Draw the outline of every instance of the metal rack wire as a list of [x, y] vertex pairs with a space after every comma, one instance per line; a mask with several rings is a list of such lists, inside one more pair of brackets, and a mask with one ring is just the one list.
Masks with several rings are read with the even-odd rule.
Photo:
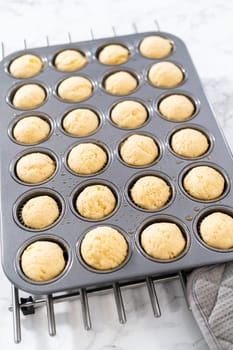
[[[119, 321], [122, 325], [127, 322], [126, 313], [122, 296], [121, 289], [125, 287], [134, 286], [146, 285], [148, 292], [153, 314], [156, 318], [161, 316], [161, 311], [156, 291], [155, 283], [172, 280], [179, 279], [182, 287], [187, 305], [188, 305], [188, 302], [186, 294], [186, 278], [184, 272], [179, 272], [178, 274], [160, 277], [152, 277], [148, 276], [144, 279], [125, 283], [119, 283], [117, 282], [109, 286], [94, 288], [82, 288], [78, 290], [48, 295], [41, 297], [30, 296], [26, 297], [20, 297], [20, 291], [16, 286], [12, 285], [12, 303], [9, 309], [12, 313], [13, 317], [13, 330], [15, 343], [21, 342], [21, 312], [25, 315], [34, 314], [38, 307], [45, 306], [47, 311], [48, 328], [48, 332], [50, 336], [56, 335], [56, 319], [54, 309], [54, 304], [66, 301], [76, 300], [80, 300], [82, 313], [83, 325], [86, 330], [90, 330], [92, 326], [88, 298], [88, 294], [96, 294], [104, 292], [112, 291], [114, 296]], [[1, 46], [2, 60], [5, 56], [5, 46], [2, 41]], [[154, 23], [157, 31], [160, 31], [160, 27], [158, 21], [154, 19]], [[138, 30], [136, 23], [132, 23], [133, 30], [136, 34]], [[23, 44], [24, 50], [28, 48], [27, 40], [23, 39]], [[92, 40], [95, 39], [94, 33], [92, 29], [90, 29], [90, 35]], [[113, 37], [117, 35], [116, 28], [112, 26]], [[50, 47], [50, 40], [48, 36], [46, 36], [46, 45]], [[72, 38], [70, 33], [68, 33], [68, 42], [72, 44]]]
[[157, 282], [162, 282], [176, 279], [180, 280], [183, 289], [186, 302], [188, 306], [185, 284], [186, 286], [186, 278], [184, 272], [179, 272], [178, 274], [161, 277], [147, 277], [143, 280], [133, 281], [125, 283], [116, 283], [108, 286], [88, 289], [84, 288], [79, 289], [79, 290], [48, 295], [41, 297], [29, 296], [25, 298], [20, 297], [20, 290], [12, 284], [12, 304], [9, 308], [13, 315], [13, 325], [14, 339], [15, 343], [19, 343], [21, 340], [21, 312], [25, 315], [34, 314], [38, 307], [45, 306], [47, 311], [48, 327], [48, 332], [50, 336], [56, 335], [56, 322], [54, 308], [54, 304], [73, 300], [80, 300], [82, 313], [83, 325], [86, 330], [90, 330], [92, 326], [88, 298], [88, 294], [99, 294], [105, 292], [113, 291], [119, 323], [123, 324], [127, 322], [126, 314], [121, 289], [125, 287], [145, 285], [148, 291], [150, 301], [154, 317], [158, 318], [161, 316], [161, 312], [155, 286]]

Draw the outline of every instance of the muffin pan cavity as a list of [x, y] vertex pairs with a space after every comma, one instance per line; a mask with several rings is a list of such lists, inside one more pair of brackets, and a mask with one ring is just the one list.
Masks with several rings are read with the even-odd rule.
[[222, 169], [216, 164], [204, 162], [198, 162], [194, 165], [195, 164], [190, 165], [183, 169], [180, 175], [179, 180], [180, 187], [186, 196], [195, 201], [211, 203], [212, 202], [219, 201], [227, 195], [230, 189], [230, 182], [226, 172]]
[[127, 46], [121, 43], [114, 42], [110, 42], [98, 48], [96, 53], [96, 57], [99, 61], [101, 63], [105, 65], [117, 65], [125, 63], [130, 57], [130, 51]]
[[175, 197], [175, 188], [170, 179], [164, 174], [154, 171], [147, 171], [138, 173], [131, 178], [127, 183], [125, 189], [125, 194], [128, 201], [135, 209], [140, 210], [146, 212], [155, 212], [166, 209], [172, 202]]
[[32, 53], [28, 52], [13, 58], [12, 59], [8, 66], [6, 67], [6, 71], [13, 77], [19, 79], [24, 79], [33, 77], [39, 74], [43, 69], [46, 62], [44, 61], [47, 61], [35, 53]]
[[160, 88], [163, 89], [169, 89], [178, 87], [184, 83], [184, 82], [187, 78], [184, 68], [182, 67], [178, 64], [174, 62], [170, 61], [162, 61], [152, 64], [147, 73], [147, 78], [149, 83], [154, 87]]
[[[20, 198], [18, 198], [13, 208], [13, 216], [16, 222], [21, 228], [25, 228], [32, 231], [38, 232], [43, 230], [47, 230], [57, 224], [62, 217], [65, 211], [64, 202], [61, 196], [57, 193], [48, 189], [41, 189], [43, 188], [32, 191], [25, 192]], [[24, 222], [30, 220], [30, 225]], [[23, 212], [25, 208], [27, 212]], [[37, 226], [39, 222], [40, 227]], [[25, 207], [27, 204], [27, 208]]]
[[[171, 262], [181, 259], [185, 255], [186, 255], [190, 247], [190, 233], [186, 225], [180, 220], [175, 217], [168, 215], [161, 215], [153, 216], [143, 222], [137, 230], [135, 235], [135, 239], [137, 247], [141, 254], [146, 258], [158, 263], [173, 263]], [[152, 234], [148, 237], [147, 248], [150, 248], [152, 251], [157, 249], [157, 254], [162, 255], [166, 253], [170, 253], [171, 257], [167, 258], [168, 259], [162, 258], [154, 257], [146, 252], [142, 245], [142, 234], [147, 228], [152, 228]], [[170, 250], [168, 243], [172, 239], [172, 235], [175, 230], [176, 235], [178, 230], [178, 235], [179, 240], [183, 240], [179, 253], [175, 253], [172, 248]], [[163, 224], [173, 224], [168, 229], [170, 229], [170, 232], [166, 232], [167, 228], [163, 229]], [[157, 224], [154, 230], [152, 225]], [[153, 243], [153, 237], [157, 236]], [[158, 224], [162, 224], [159, 228]]]
[[82, 69], [87, 63], [88, 65], [88, 60], [86, 54], [82, 51], [78, 49], [73, 48], [69, 48], [58, 52], [54, 57], [51, 62], [55, 69], [62, 72], [71, 72], [76, 71]]
[[125, 96], [129, 95], [133, 93], [138, 89], [139, 85], [139, 78], [136, 73], [131, 70], [126, 70], [125, 68], [123, 69], [116, 70], [106, 73], [102, 81], [102, 87], [107, 94], [118, 96]]
[[126, 99], [118, 100], [114, 105], [110, 107], [108, 114], [108, 119], [114, 126], [124, 130], [137, 129], [142, 127], [149, 121], [149, 117], [150, 113], [148, 109], [143, 102], [137, 99], [130, 98]]
[[90, 98], [93, 94], [94, 87], [95, 83], [87, 76], [81, 75], [69, 75], [58, 82], [57, 86], [54, 93], [59, 100], [65, 103], [76, 103], [81, 102]]
[[40, 82], [34, 81], [29, 81], [20, 84], [16, 84], [10, 92], [9, 91], [8, 98], [8, 103], [14, 108], [20, 110], [33, 110], [33, 109], [41, 107], [47, 100], [49, 94], [49, 90], [48, 89], [45, 85]]
[[117, 154], [119, 159], [122, 163], [128, 167], [139, 168], [146, 168], [152, 166], [160, 160], [162, 156], [162, 145], [160, 141], [154, 135], [150, 133], [145, 133], [141, 132], [135, 132], [129, 134], [121, 140], [118, 145], [118, 150]]
[[187, 124], [174, 129], [168, 134], [167, 140], [167, 144], [173, 154], [181, 159], [193, 161], [207, 156], [212, 150], [214, 146], [214, 138], [212, 134], [206, 129], [195, 124]]
[[[193, 230], [197, 238], [206, 248], [216, 252], [223, 253], [233, 252], [233, 237], [232, 233], [233, 217], [233, 211], [231, 207], [223, 206], [215, 205], [217, 206], [211, 206], [201, 211], [195, 219], [193, 223]], [[205, 228], [201, 230], [201, 225], [206, 218], [211, 226], [215, 228], [215, 232], [211, 236], [211, 232], [208, 232], [208, 227], [205, 223]], [[201, 237], [203, 233], [205, 236]], [[204, 241], [204, 237], [206, 238]]]
[[[81, 42], [37, 48], [14, 53], [4, 58], [0, 65], [1, 94], [0, 105], [2, 118], [0, 131], [1, 173], [1, 227], [2, 265], [7, 276], [15, 286], [32, 294], [43, 295], [140, 279], [146, 276], [164, 275], [209, 264], [233, 261], [233, 248], [220, 249], [209, 246], [201, 239], [198, 228], [203, 217], [218, 208], [232, 215], [233, 192], [230, 179], [233, 172], [233, 160], [228, 146], [215, 119], [190, 56], [182, 40], [169, 33], [147, 32]], [[65, 266], [45, 281], [35, 281], [27, 277], [21, 269], [21, 257], [26, 247], [38, 240], [57, 242], [65, 253]], [[120, 258], [105, 265], [98, 256], [96, 265], [83, 259], [80, 245], [87, 233], [98, 228], [109, 227], [115, 229], [123, 235], [127, 246], [127, 254], [120, 252]], [[168, 237], [168, 252], [160, 258], [149, 255], [141, 245], [141, 232], [151, 224], [161, 222], [175, 223], [179, 229], [175, 234], [182, 239], [179, 247], [173, 250], [173, 236]], [[221, 174], [219, 194], [214, 198], [197, 198], [193, 195], [200, 183], [190, 190], [184, 189], [184, 177], [191, 171], [200, 166], [210, 167]], [[177, 132], [188, 129], [199, 131], [204, 138], [202, 150], [194, 154], [176, 152], [172, 145], [172, 139]], [[42, 65], [32, 77], [15, 77], [8, 71], [15, 58], [28, 54], [38, 57]], [[51, 159], [53, 165], [41, 173], [30, 169], [39, 165], [33, 155], [38, 153], [48, 157], [42, 165]], [[145, 137], [151, 142], [129, 143], [123, 156], [121, 151], [129, 139], [136, 136]], [[68, 159], [75, 147], [79, 147], [73, 158]], [[155, 80], [149, 77], [153, 67]], [[26, 95], [22, 94], [23, 87], [27, 87]], [[207, 188], [210, 180], [207, 175]]]
[[197, 114], [199, 110], [199, 102], [196, 97], [191, 97], [188, 92], [182, 92], [178, 91], [178, 92], [173, 91], [173, 92], [168, 94], [164, 94], [157, 100], [155, 104], [155, 108], [158, 114], [164, 119], [171, 122], [178, 122], [183, 123], [188, 121], [194, 118]]
[[11, 139], [15, 142], [21, 145], [27, 146], [28, 145], [36, 145], [40, 143], [44, 142], [50, 137], [52, 133], [54, 128], [54, 124], [53, 120], [49, 116], [42, 113], [34, 112], [30, 112], [19, 115], [15, 119], [11, 121], [8, 130], [8, 134]]
[[77, 137], [77, 138], [81, 137], [85, 138], [93, 134], [98, 131], [102, 124], [102, 120], [103, 118], [100, 111], [98, 111], [92, 106], [86, 106], [82, 105], [68, 110], [62, 115], [61, 121], [58, 121], [58, 125], [65, 134], [70, 137]]
[[113, 184], [108, 181], [101, 179], [95, 179], [91, 180], [88, 180], [82, 183], [75, 189], [71, 195], [70, 200], [70, 205], [72, 210], [74, 214], [78, 216], [80, 219], [94, 222], [107, 219], [114, 214], [119, 208], [120, 204], [120, 200], [119, 196], [120, 192]]
[[[77, 249], [76, 247], [77, 256], [79, 260], [87, 270], [97, 273], [111, 273], [120, 269], [126, 264], [127, 264], [131, 256], [132, 252], [132, 242], [128, 234], [124, 232], [121, 228], [117, 226], [100, 224], [100, 225], [91, 227], [88, 231], [83, 233], [77, 243]], [[88, 241], [83, 250], [85, 249], [85, 253], [89, 253], [88, 248], [92, 247], [92, 251], [90, 251], [90, 257], [92, 257], [98, 261], [98, 255], [101, 254], [104, 258], [102, 264], [102, 268], [98, 267], [90, 266], [84, 258], [82, 251], [82, 247], [84, 240], [89, 234], [91, 234], [91, 237], [88, 237]], [[118, 243], [117, 252], [114, 252], [114, 244], [118, 239]], [[109, 248], [106, 252], [105, 246], [109, 244]], [[108, 231], [110, 231], [110, 238], [108, 242]], [[117, 236], [117, 234], [122, 237], [119, 241]], [[115, 235], [111, 235], [114, 230]], [[115, 266], [110, 268], [108, 267], [114, 265]], [[104, 264], [109, 265], [103, 267]], [[105, 259], [108, 259], [106, 264]]]
[[67, 242], [55, 235], [44, 234], [44, 235], [35, 236], [31, 239], [26, 241], [24, 245], [19, 250], [16, 259], [15, 265], [18, 272], [27, 282], [39, 285], [53, 282], [61, 278], [63, 278], [70, 266], [72, 257], [71, 257], [69, 248]]
[[37, 147], [32, 149], [27, 149], [26, 151], [20, 152], [12, 162], [10, 166], [10, 171], [12, 175], [15, 180], [22, 184], [31, 186], [34, 185], [40, 185], [52, 179], [56, 174], [58, 170], [59, 166], [59, 160], [57, 156], [52, 152], [48, 149], [47, 149]]
[[95, 176], [105, 171], [110, 164], [112, 157], [110, 151], [107, 146], [100, 142], [94, 139], [88, 139], [90, 140], [73, 144], [70, 146], [65, 155], [64, 160], [66, 168], [73, 174], [79, 176]]

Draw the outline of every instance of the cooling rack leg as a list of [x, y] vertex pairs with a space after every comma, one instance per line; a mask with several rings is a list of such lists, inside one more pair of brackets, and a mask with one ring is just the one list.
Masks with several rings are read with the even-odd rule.
[[186, 303], [188, 308], [190, 309], [190, 307], [189, 302], [187, 297], [186, 282], [186, 277], [184, 273], [185, 272], [180, 271], [179, 273], [179, 277], [181, 285], [184, 295]]
[[24, 48], [26, 51], [27, 47], [27, 42], [25, 38], [24, 40]]
[[49, 48], [50, 45], [50, 41], [48, 36], [46, 36], [46, 43]]
[[54, 306], [53, 299], [52, 295], [48, 295], [46, 299], [47, 316], [48, 320], [48, 331], [50, 336], [55, 336], [56, 334], [56, 326], [55, 321]]
[[81, 288], [80, 291], [80, 297], [81, 305], [83, 320], [84, 327], [86, 330], [90, 330], [92, 328], [90, 314], [89, 306], [88, 301], [87, 293], [85, 289]]
[[154, 21], [157, 31], [160, 31], [160, 27], [159, 23], [155, 18]]
[[94, 33], [92, 28], [90, 28], [90, 31], [91, 39], [94, 40]]
[[135, 22], [132, 23], [132, 24], [134, 32], [137, 34], [138, 32], [137, 26]]
[[4, 42], [1, 42], [1, 47], [2, 59], [4, 59], [5, 55], [5, 47]]
[[72, 33], [68, 32], [68, 39], [69, 43], [72, 43], [72, 39], [71, 34]]
[[20, 314], [19, 297], [19, 293], [17, 288], [13, 285], [11, 287], [12, 292], [12, 296], [13, 320], [13, 325], [14, 339], [15, 343], [20, 343], [21, 341], [21, 327]]
[[113, 36], [116, 36], [117, 35], [116, 32], [115, 26], [112, 26]]
[[160, 317], [161, 315], [160, 307], [159, 304], [156, 291], [155, 288], [154, 283], [152, 279], [153, 278], [147, 277], [146, 279], [146, 283], [150, 299], [153, 311], [154, 317]]
[[122, 324], [126, 323], [127, 319], [126, 320], [126, 315], [124, 306], [121, 292], [120, 287], [118, 283], [114, 283], [113, 285], [113, 289], [116, 306], [118, 314], [119, 322]]

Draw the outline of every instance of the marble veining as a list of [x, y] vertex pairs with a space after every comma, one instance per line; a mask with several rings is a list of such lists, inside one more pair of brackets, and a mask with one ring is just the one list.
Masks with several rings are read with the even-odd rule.
[[[46, 37], [48, 33], [51, 44], [68, 42], [68, 32], [70, 32], [73, 41], [91, 38], [90, 27], [96, 37], [113, 35], [112, 26], [114, 24], [117, 35], [133, 32], [132, 22], [136, 23], [138, 31], [156, 30], [154, 19], [159, 21], [161, 29], [179, 36], [185, 41], [192, 56], [218, 120], [232, 149], [233, 145], [232, 131], [233, 127], [233, 81], [232, 48], [233, 36], [232, 25], [233, 1], [211, 0], [181, 1], [169, 0], [160, 1], [145, 0], [141, 2], [130, 0], [102, 0], [96, 1], [86, 0], [7, 0], [0, 0], [0, 40], [5, 43], [6, 54], [23, 48], [25, 37], [29, 46], [41, 46], [46, 44]], [[22, 316], [22, 328], [23, 342], [17, 346], [13, 342], [11, 313], [7, 311], [10, 303], [10, 285], [0, 268], [0, 350], [11, 349], [49, 350], [61, 348], [87, 350], [138, 350], [144, 348], [151, 350], [157, 349], [166, 350], [207, 350], [207, 347], [195, 322], [185, 303], [181, 287], [178, 281], [160, 283], [156, 286], [161, 308], [162, 316], [158, 319], [153, 318], [147, 290], [143, 287], [122, 290], [128, 321], [126, 325], [119, 324], [112, 294], [90, 297], [90, 306], [93, 326], [93, 330], [88, 332], [83, 329], [81, 317], [81, 309], [79, 301], [55, 304], [57, 328], [57, 336], [51, 339], [47, 334], [47, 325], [45, 309], [38, 309], [35, 315], [28, 317]]]

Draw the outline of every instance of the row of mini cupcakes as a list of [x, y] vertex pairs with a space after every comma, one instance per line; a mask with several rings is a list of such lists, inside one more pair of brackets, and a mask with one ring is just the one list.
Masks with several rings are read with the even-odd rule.
[[[36, 111], [35, 113], [17, 117], [16, 120], [11, 123], [10, 133], [17, 142], [24, 144], [32, 144], [40, 142], [44, 140], [49, 136], [51, 129], [51, 125], [50, 118], [38, 115]], [[141, 101], [129, 99], [117, 102], [109, 109], [109, 119], [113, 125], [123, 129], [136, 129], [144, 126], [149, 119], [152, 112], [149, 112], [147, 108]], [[69, 136], [80, 137], [88, 136], [96, 131], [102, 122], [102, 118], [98, 112], [90, 107], [84, 107], [82, 106], [77, 108], [67, 111], [62, 118], [61, 124], [62, 130], [66, 132]], [[171, 120], [179, 122], [186, 120], [185, 117], [191, 115], [191, 109], [195, 114], [195, 106], [191, 104], [191, 100], [183, 95], [170, 95], [166, 100], [162, 100], [158, 107], [158, 109], [164, 112]], [[179, 113], [175, 110], [179, 108]], [[174, 110], [172, 109], [174, 105]]]
[[[44, 60], [37, 55], [29, 53], [26, 53], [12, 59], [8, 67], [8, 72], [15, 78], [29, 78], [38, 74], [43, 70]], [[71, 47], [57, 53], [52, 60], [52, 64], [58, 71], [69, 72], [78, 70], [84, 67], [88, 62], [88, 56], [81, 50], [75, 49]], [[145, 57], [153, 59], [160, 59], [168, 56], [173, 51], [173, 44], [169, 39], [158, 36], [150, 36], [143, 39], [139, 46], [139, 52]], [[98, 49], [96, 56], [100, 63], [108, 65], [118, 65], [126, 62], [130, 57], [130, 49], [124, 45], [119, 43], [110, 43], [112, 44], [107, 44]]]
[[[81, 263], [89, 270], [95, 272], [112, 272], [124, 266], [130, 258], [131, 252], [131, 246], [129, 238], [122, 230], [115, 226], [103, 225], [99, 225], [88, 230], [81, 235], [76, 248], [77, 255]], [[152, 217], [136, 231], [136, 245], [143, 255], [156, 263], [171, 262], [182, 257], [187, 253], [190, 243], [190, 237], [186, 226], [175, 218], [168, 216]], [[69, 262], [69, 252], [67, 247], [59, 242], [52, 236], [35, 238], [25, 245], [21, 250], [18, 258], [19, 268], [21, 275], [30, 281], [43, 283], [53, 280], [63, 275]], [[215, 209], [207, 212], [198, 219], [195, 230], [198, 238], [206, 247], [223, 252], [233, 248], [233, 219], [231, 214], [223, 208]]]
[[[106, 169], [111, 162], [114, 155], [114, 150], [109, 150], [107, 146], [95, 140], [90, 140], [77, 143], [69, 147], [64, 157], [65, 167], [75, 175], [84, 176], [95, 176]], [[38, 148], [28, 150], [24, 151], [17, 155], [11, 164], [11, 171], [12, 175], [25, 184], [40, 184], [54, 176], [58, 168], [59, 161], [56, 155], [48, 149]], [[117, 153], [119, 159], [124, 165], [137, 168], [141, 168], [150, 167], [160, 160], [162, 156], [162, 146], [161, 141], [156, 140], [154, 136], [146, 134], [139, 133], [128, 136], [119, 142]], [[188, 128], [184, 128], [174, 132], [170, 138], [170, 145], [172, 152], [182, 157], [187, 156], [187, 159], [193, 160], [206, 154], [210, 148], [210, 142], [206, 135], [199, 130]]]
[[[74, 189], [68, 199], [69, 204], [72, 211], [79, 219], [87, 221], [97, 221], [104, 220], [115, 214], [119, 209], [121, 201], [121, 191], [114, 185], [108, 181], [96, 178], [84, 182]], [[65, 202], [63, 198], [55, 192], [48, 189], [41, 188], [36, 190], [25, 193], [17, 200], [13, 210], [13, 214], [16, 221], [22, 228], [29, 230], [44, 230], [56, 224], [61, 220], [65, 210]], [[125, 185], [124, 194], [127, 200], [132, 207], [138, 210], [146, 212], [151, 212], [163, 210], [173, 203], [177, 190], [175, 186], [167, 175], [154, 171], [138, 173], [128, 180]], [[193, 200], [204, 203], [209, 203], [223, 198], [229, 190], [229, 178], [218, 168], [206, 163], [186, 168], [181, 173], [179, 179], [180, 188], [186, 196]]]
[[[129, 129], [143, 127], [153, 113], [154, 112], [148, 110], [144, 103], [138, 100], [132, 99], [117, 101], [109, 110], [109, 120], [116, 126], [122, 129]], [[67, 111], [62, 118], [62, 129], [71, 136], [83, 137], [95, 132], [98, 128], [102, 120], [100, 113], [90, 107], [81, 106]], [[28, 144], [39, 142], [47, 138], [51, 129], [51, 124], [46, 116], [36, 117], [37, 111], [32, 114], [26, 114], [17, 118], [17, 122], [11, 123], [13, 131], [10, 132], [16, 140], [21, 143]], [[166, 120], [174, 122], [183, 122], [189, 120], [197, 114], [198, 110], [196, 102], [188, 96], [180, 93], [167, 95], [160, 98], [155, 107], [161, 117], [162, 117]], [[29, 135], [29, 131], [32, 136]]]
[[[138, 74], [128, 70], [118, 70], [120, 71], [107, 72], [100, 83], [94, 82], [92, 78], [81, 75], [75, 75], [67, 77], [60, 81], [58, 83], [55, 89], [56, 95], [61, 101], [68, 102], [78, 102], [83, 101], [92, 96], [98, 85], [106, 92], [112, 95], [122, 96], [130, 94], [136, 91], [140, 86], [140, 80], [144, 79], [139, 78]], [[8, 97], [9, 103], [14, 107], [20, 109], [32, 109], [44, 103], [48, 97], [49, 91], [43, 84], [31, 81], [19, 84], [13, 88]], [[149, 70], [147, 76], [148, 83], [157, 88], [174, 88], [180, 85], [184, 80], [185, 76], [183, 70], [177, 65], [171, 62], [160, 62], [154, 64]]]

